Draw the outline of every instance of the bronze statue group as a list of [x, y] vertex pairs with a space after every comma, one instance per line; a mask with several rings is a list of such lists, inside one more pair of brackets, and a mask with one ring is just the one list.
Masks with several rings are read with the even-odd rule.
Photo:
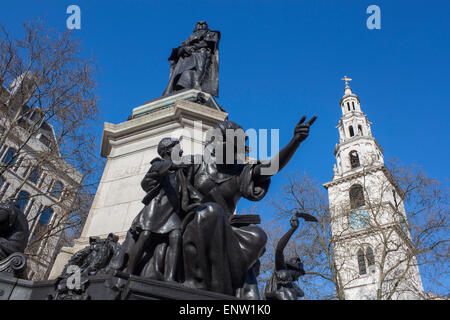
[[[134, 220], [118, 255], [111, 261], [110, 268], [157, 280], [179, 282], [188, 287], [212, 291], [247, 299], [262, 299], [256, 280], [260, 256], [264, 253], [267, 237], [264, 231], [257, 225], [261, 219], [256, 215], [238, 215], [234, 214], [238, 202], [242, 197], [254, 201], [261, 200], [267, 192], [270, 184], [271, 175], [262, 174], [263, 168], [271, 166], [270, 162], [243, 163], [238, 160], [243, 158], [234, 147], [233, 162], [218, 161], [217, 154], [225, 155], [227, 140], [226, 130], [242, 130], [238, 124], [230, 121], [222, 121], [215, 128], [223, 138], [208, 141], [205, 149], [213, 150], [212, 160], [207, 162], [205, 156], [199, 155], [183, 157], [181, 164], [175, 164], [171, 159], [172, 154], [182, 155], [179, 141], [171, 138], [163, 138], [158, 146], [159, 157], [152, 160], [151, 165], [141, 184], [147, 193], [143, 201], [144, 207]], [[296, 227], [292, 227], [290, 235], [283, 238], [277, 250], [279, 259], [266, 291], [266, 299], [294, 299], [302, 295], [301, 290], [292, 285], [295, 280], [304, 273], [299, 261], [285, 261], [282, 252], [288, 240]], [[272, 161], [279, 161], [279, 171], [287, 164], [302, 141], [308, 136], [309, 128], [316, 118], [306, 122], [304, 116], [295, 128], [293, 138]], [[222, 153], [216, 151], [222, 147]]]
[[[228, 145], [236, 142], [227, 140], [227, 130], [244, 132], [241, 126], [231, 121], [220, 121], [214, 129], [219, 139], [210, 138], [204, 149], [210, 151], [208, 155], [193, 155], [183, 156], [179, 140], [170, 138], [161, 139], [158, 146], [158, 157], [151, 161], [150, 168], [140, 184], [146, 193], [142, 201], [144, 206], [133, 221], [121, 247], [118, 243], [118, 238], [111, 234], [106, 240], [91, 238], [90, 245], [73, 256], [67, 266], [75, 265], [80, 268], [84, 281], [98, 272], [120, 272], [162, 281], [179, 283], [190, 288], [206, 290], [246, 299], [268, 299], [293, 300], [303, 295], [302, 290], [295, 285], [295, 281], [304, 274], [303, 266], [298, 258], [284, 259], [283, 250], [298, 225], [298, 215], [309, 220], [300, 214], [295, 215], [291, 221], [291, 228], [280, 241], [276, 250], [275, 268], [263, 296], [258, 289], [257, 278], [261, 256], [265, 250], [267, 235], [258, 225], [261, 218], [257, 215], [243, 215], [235, 214], [237, 203], [242, 197], [255, 202], [261, 200], [268, 191], [272, 176], [285, 167], [303, 141], [308, 137], [309, 129], [317, 117], [306, 120], [303, 116], [296, 126], [291, 140], [272, 160], [264, 162], [245, 162], [245, 152]], [[192, 35], [177, 48], [173, 49], [169, 60], [171, 64], [169, 83], [163, 95], [191, 87], [218, 97], [218, 45], [221, 34], [217, 31], [211, 31], [205, 21], [200, 21], [196, 26]], [[23, 252], [29, 232], [15, 206], [0, 206], [0, 259], [4, 259], [15, 250]], [[58, 293], [62, 298], [71, 296], [66, 284], [69, 275], [67, 267], [57, 281]], [[226, 150], [232, 150], [232, 161], [226, 161]], [[265, 169], [278, 167], [275, 172], [267, 173]], [[182, 162], [172, 161], [175, 154]], [[120, 282], [114, 285], [120, 289]]]

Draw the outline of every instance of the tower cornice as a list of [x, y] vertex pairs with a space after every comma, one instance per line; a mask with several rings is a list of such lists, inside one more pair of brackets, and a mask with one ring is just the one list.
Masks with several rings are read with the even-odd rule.
[[341, 183], [348, 182], [367, 175], [367, 174], [374, 173], [378, 171], [382, 171], [391, 184], [393, 185], [401, 199], [405, 199], [405, 195], [403, 191], [396, 181], [391, 173], [387, 167], [383, 164], [378, 166], [367, 167], [357, 172], [349, 174], [345, 176], [323, 184], [322, 185], [327, 191], [329, 187], [341, 184]]
[[370, 136], [354, 136], [340, 143], [335, 146], [334, 155], [336, 155], [341, 147], [343, 147], [347, 145], [355, 142], [359, 140], [369, 140], [374, 142], [381, 152], [382, 153], [383, 153], [383, 149], [375, 138]]
[[370, 173], [374, 173], [375, 172], [384, 170], [385, 166], [383, 165], [379, 165], [377, 166], [369, 167], [359, 171], [334, 180], [323, 184], [323, 188], [327, 189], [331, 186], [333, 186], [346, 182], [357, 179], [357, 178], [362, 177]]

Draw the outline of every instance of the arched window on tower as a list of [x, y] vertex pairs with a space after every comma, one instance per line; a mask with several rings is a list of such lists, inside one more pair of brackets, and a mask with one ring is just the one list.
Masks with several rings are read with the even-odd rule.
[[361, 207], [365, 205], [364, 194], [362, 185], [356, 184], [351, 187], [349, 192], [350, 202], [351, 209], [355, 209]]
[[367, 265], [370, 267], [371, 266], [375, 265], [375, 260], [373, 250], [370, 246], [368, 246], [366, 252]]
[[350, 151], [349, 155], [351, 167], [352, 169], [356, 168], [360, 166], [360, 162], [359, 157], [357, 151], [353, 150], [351, 151]]
[[367, 273], [366, 268], [365, 257], [364, 250], [361, 248], [360, 248], [357, 253], [357, 258], [359, 270], [359, 274], [362, 275], [366, 274]]
[[351, 109], [350, 108], [350, 104], [351, 103], [347, 102], [347, 107], [349, 112]]
[[353, 137], [354, 135], [354, 131], [353, 126], [350, 125], [349, 127], [349, 131], [350, 137]]
[[363, 130], [361, 125], [358, 125], [358, 135], [362, 136], [363, 134]]
[[375, 265], [375, 260], [373, 250], [369, 245], [364, 253], [364, 248], [359, 248], [357, 252], [357, 258], [359, 273], [360, 275], [364, 275], [367, 274], [367, 269], [372, 270], [373, 273], [375, 269], [369, 268]]
[[353, 110], [357, 110], [355, 108], [355, 104], [353, 100], [352, 103]]

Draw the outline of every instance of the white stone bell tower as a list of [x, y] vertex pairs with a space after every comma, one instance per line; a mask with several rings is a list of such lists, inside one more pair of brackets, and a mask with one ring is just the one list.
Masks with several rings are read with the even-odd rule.
[[407, 224], [407, 216], [403, 201], [403, 193], [384, 164], [383, 150], [371, 133], [371, 124], [362, 110], [358, 96], [352, 92], [348, 82], [353, 80], [344, 76], [345, 86], [344, 95], [340, 101], [342, 116], [338, 122], [339, 140], [334, 152], [336, 159], [332, 181], [323, 185], [328, 190], [333, 240], [334, 258], [336, 265], [338, 280], [346, 299], [417, 299], [423, 291], [421, 280], [414, 253], [415, 251]]

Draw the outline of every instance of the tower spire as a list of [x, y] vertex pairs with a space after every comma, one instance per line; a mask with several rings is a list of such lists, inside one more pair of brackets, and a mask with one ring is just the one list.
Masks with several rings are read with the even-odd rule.
[[352, 79], [348, 77], [345, 74], [344, 76], [341, 80], [345, 81], [345, 88], [344, 90], [346, 95], [352, 93], [351, 89], [349, 85], [349, 81], [352, 81]]

